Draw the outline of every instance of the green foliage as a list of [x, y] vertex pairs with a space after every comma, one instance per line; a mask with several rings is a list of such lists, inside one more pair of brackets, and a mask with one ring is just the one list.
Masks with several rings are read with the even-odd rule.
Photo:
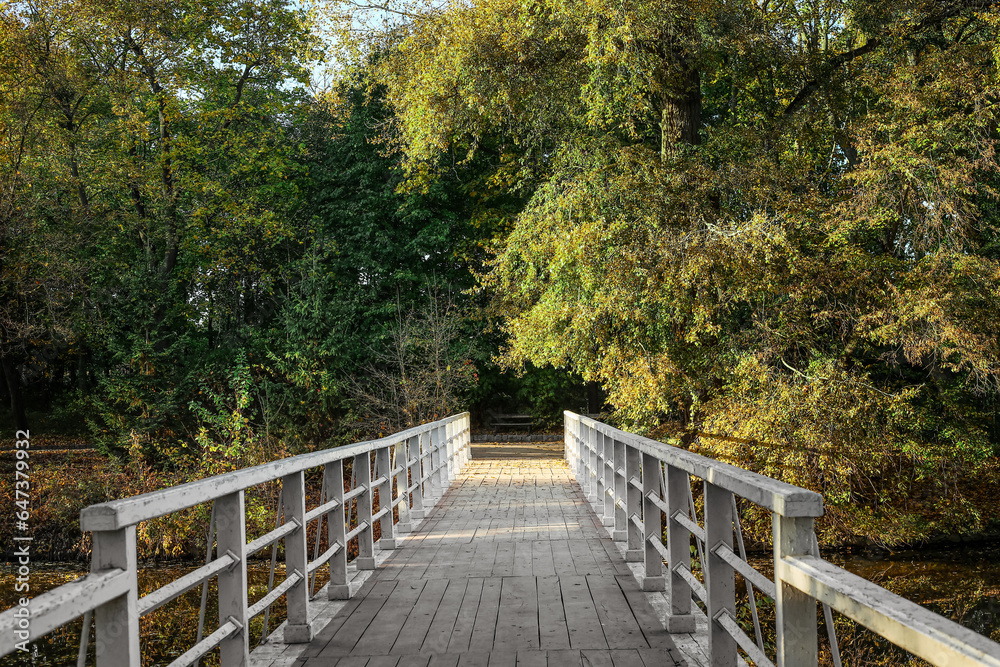
[[397, 121], [386, 136], [404, 151], [411, 180], [423, 183], [442, 155], [461, 149], [468, 160], [487, 142], [504, 146], [491, 182], [530, 194], [481, 279], [508, 337], [505, 364], [565, 367], [604, 386], [624, 425], [645, 430], [673, 421], [686, 431], [685, 444], [707, 431], [740, 440], [699, 439], [705, 452], [826, 493], [831, 507], [823, 532], [829, 540], [870, 538], [889, 543], [921, 539], [935, 532], [982, 528], [959, 479], [996, 455], [1000, 386], [1000, 264], [996, 256], [997, 111], [996, 8], [946, 3], [725, 3], [706, 0], [568, 5], [557, 0], [531, 4], [481, 0], [437, 12], [423, 12], [407, 26], [401, 44], [381, 61], [380, 74]]

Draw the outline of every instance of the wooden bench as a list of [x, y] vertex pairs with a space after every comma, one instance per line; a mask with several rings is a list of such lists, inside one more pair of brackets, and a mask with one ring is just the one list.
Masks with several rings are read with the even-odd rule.
[[507, 414], [488, 411], [488, 425], [492, 430], [503, 429], [526, 429], [530, 433], [534, 425], [534, 417], [529, 414]]

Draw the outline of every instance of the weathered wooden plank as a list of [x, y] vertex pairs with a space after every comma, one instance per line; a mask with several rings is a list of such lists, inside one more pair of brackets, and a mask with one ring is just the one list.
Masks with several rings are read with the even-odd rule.
[[381, 609], [397, 584], [396, 580], [376, 583], [364, 597], [350, 615], [345, 617], [337, 630], [317, 655], [327, 657], [349, 655], [360, 637], [364, 632]]
[[609, 648], [614, 649], [636, 648], [647, 644], [642, 632], [623, 593], [614, 579], [600, 576], [588, 576], [587, 579], [595, 605]]
[[408, 655], [399, 656], [399, 662], [397, 663], [397, 667], [427, 667], [430, 660], [431, 656], [427, 654], [410, 654]]
[[393, 655], [379, 655], [370, 657], [365, 667], [397, 667], [399, 660], [399, 656]]
[[380, 655], [389, 653], [411, 611], [414, 607], [427, 580], [404, 581], [398, 581], [384, 604], [358, 639], [351, 653], [367, 655]]
[[431, 655], [429, 660], [428, 667], [457, 667], [460, 655], [456, 653], [451, 653], [447, 654], [441, 654]]
[[645, 639], [650, 647], [660, 649], [674, 649], [674, 643], [669, 634], [663, 626], [659, 618], [646, 599], [644, 594], [640, 589], [633, 576], [629, 574], [615, 577], [618, 585], [624, 595], [630, 609], [643, 633]]
[[505, 541], [497, 544], [497, 550], [492, 572], [493, 577], [506, 577], [513, 576], [514, 570], [515, 542], [509, 541]]
[[611, 651], [607, 650], [585, 650], [581, 652], [582, 664], [586, 667], [616, 667], [613, 662], [611, 656]]
[[497, 616], [493, 649], [497, 651], [514, 651], [518, 649], [539, 647], [539, 616], [536, 583], [535, 577], [504, 577], [502, 581], [499, 612]]
[[557, 650], [547, 651], [547, 663], [548, 667], [582, 667], [582, 661], [581, 650]]
[[[689, 665], [682, 657], [677, 648], [644, 648], [637, 649], [641, 662], [642, 667], [698, 667], [695, 665]], [[640, 667], [638, 662], [635, 667]]]
[[573, 649], [605, 649], [609, 647], [585, 576], [575, 576], [561, 576], [559, 580], [566, 616], [570, 645]]
[[487, 651], [492, 649], [493, 645], [499, 609], [500, 597], [502, 585], [502, 579], [492, 577], [484, 580], [483, 587], [469, 648], [472, 651]]
[[570, 641], [559, 578], [554, 576], [537, 577], [536, 585], [537, 597], [539, 633], [539, 647], [543, 649], [570, 649]]
[[426, 638], [428, 629], [440, 607], [442, 597], [449, 586], [450, 581], [443, 579], [428, 580], [415, 604], [410, 611], [392, 647], [390, 652], [394, 654], [407, 654], [419, 651]]
[[545, 651], [535, 650], [521, 650], [516, 652], [516, 667], [547, 667], [547, 655]]
[[479, 578], [469, 578], [468, 583], [458, 616], [448, 645], [448, 652], [457, 653], [467, 651], [470, 645], [476, 617], [482, 594], [485, 579]]
[[472, 651], [464, 653], [459, 656], [458, 667], [488, 667], [490, 659], [490, 653], [484, 650], [482, 651]]

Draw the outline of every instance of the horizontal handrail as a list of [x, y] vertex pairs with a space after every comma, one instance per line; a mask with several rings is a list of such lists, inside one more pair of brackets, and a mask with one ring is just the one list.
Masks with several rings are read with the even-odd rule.
[[787, 556], [779, 562], [776, 574], [778, 578], [863, 625], [913, 654], [931, 662], [957, 667], [978, 666], [1000, 667], [1000, 646], [986, 637], [895, 594], [816, 556]]
[[19, 641], [33, 642], [40, 637], [109, 601], [127, 593], [129, 589], [130, 572], [117, 568], [99, 573], [92, 573], [35, 597], [30, 600], [30, 621], [23, 630], [28, 632], [23, 640], [15, 636], [15, 630], [20, 628], [18, 611], [25, 607], [16, 607], [0, 614], [0, 655], [5, 655], [14, 651]]
[[783, 516], [796, 517], [818, 517], [823, 515], [823, 502], [820, 494], [679, 448], [615, 428], [587, 417], [566, 411], [565, 416], [614, 439], [636, 448], [642, 453], [653, 455], [668, 464], [734, 493]]
[[[233, 493], [332, 462], [372, 452], [452, 422], [457, 417], [450, 417], [374, 440], [365, 441], [346, 446], [293, 456], [268, 463], [123, 499], [92, 505], [81, 512], [80, 524], [83, 531], [115, 530], [179, 511]], [[458, 418], [464, 417], [469, 413], [461, 413]]]

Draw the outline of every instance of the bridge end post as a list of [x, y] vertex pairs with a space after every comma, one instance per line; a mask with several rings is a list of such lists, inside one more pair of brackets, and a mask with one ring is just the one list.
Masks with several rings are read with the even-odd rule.
[[786, 517], [773, 512], [772, 520], [776, 592], [776, 621], [777, 667], [812, 667], [818, 664], [818, 653], [817, 604], [815, 599], [783, 580], [783, 558], [787, 556], [813, 555], [814, 545], [814, 519], [810, 517]]
[[96, 641], [96, 661], [103, 667], [140, 667], [140, 658], [136, 536], [136, 527], [132, 525], [117, 530], [93, 531], [93, 549], [91, 561], [91, 572], [96, 573], [119, 567], [129, 573], [129, 589], [127, 593], [96, 608], [95, 613]]

